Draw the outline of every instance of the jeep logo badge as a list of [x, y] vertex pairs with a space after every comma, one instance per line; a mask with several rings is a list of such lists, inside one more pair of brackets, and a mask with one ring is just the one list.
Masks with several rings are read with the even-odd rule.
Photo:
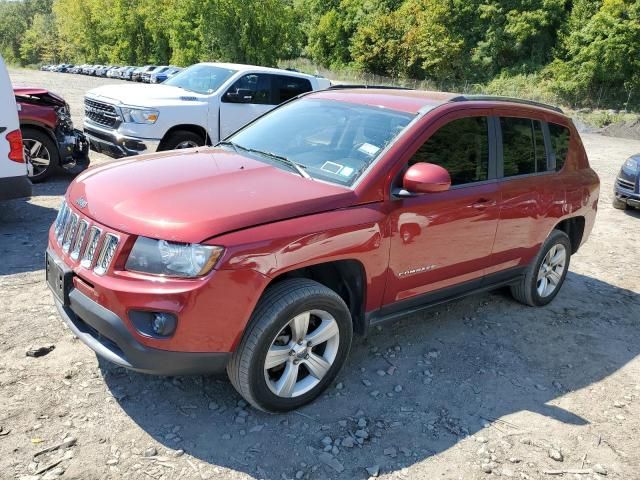
[[75, 200], [76, 205], [81, 209], [84, 209], [88, 204], [88, 202], [83, 197], [79, 197], [79, 198]]

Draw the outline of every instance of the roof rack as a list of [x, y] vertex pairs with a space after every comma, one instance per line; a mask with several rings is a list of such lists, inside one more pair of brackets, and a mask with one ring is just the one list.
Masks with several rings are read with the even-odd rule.
[[559, 113], [564, 113], [562, 109], [556, 106], [549, 105], [541, 102], [510, 97], [502, 96], [480, 95], [461, 95], [451, 99], [450, 102], [475, 101], [492, 101], [516, 103], [548, 109], [552, 110]]
[[329, 89], [383, 89], [392, 90], [390, 89], [397, 90], [415, 90], [407, 87], [396, 86], [380, 85], [376, 85], [354, 84], [355, 85], [347, 84], [340, 84], [336, 85], [330, 85]]

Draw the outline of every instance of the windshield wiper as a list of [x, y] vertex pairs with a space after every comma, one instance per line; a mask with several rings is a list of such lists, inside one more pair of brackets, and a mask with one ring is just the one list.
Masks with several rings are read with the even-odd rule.
[[285, 164], [295, 171], [300, 174], [303, 178], [313, 180], [313, 178], [305, 171], [303, 166], [283, 156], [270, 152], [241, 146], [232, 142], [220, 142], [223, 143], [231, 143], [235, 147], [239, 148], [250, 153], [254, 153], [265, 156]]

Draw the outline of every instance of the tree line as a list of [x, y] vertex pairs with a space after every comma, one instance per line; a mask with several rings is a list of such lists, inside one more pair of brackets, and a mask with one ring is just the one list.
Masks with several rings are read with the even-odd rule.
[[478, 84], [497, 92], [512, 88], [525, 93], [530, 90], [549, 92], [570, 105], [637, 109], [640, 105], [640, 0], [24, 0], [12, 1], [0, 0], [0, 54], [11, 63], [29, 65], [50, 62], [187, 65], [201, 61], [229, 61], [273, 66], [283, 60], [303, 57], [334, 71], [346, 70], [372, 73], [400, 79], [421, 79], [447, 86]]

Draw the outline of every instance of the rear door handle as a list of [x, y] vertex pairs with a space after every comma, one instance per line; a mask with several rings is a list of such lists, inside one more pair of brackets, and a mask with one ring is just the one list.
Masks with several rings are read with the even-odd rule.
[[481, 198], [471, 205], [474, 208], [478, 210], [483, 210], [496, 205], [498, 203], [494, 200], [487, 199], [485, 198]]

